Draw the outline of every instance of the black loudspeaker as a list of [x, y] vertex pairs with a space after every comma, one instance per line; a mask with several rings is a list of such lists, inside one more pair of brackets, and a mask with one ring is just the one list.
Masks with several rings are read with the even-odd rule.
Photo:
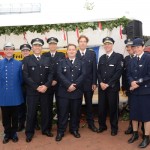
[[134, 20], [130, 22], [129, 22], [127, 26], [126, 25], [124, 32], [123, 30], [123, 35], [125, 33], [127, 35], [127, 39], [142, 38], [143, 37], [142, 26], [142, 22], [138, 20]]

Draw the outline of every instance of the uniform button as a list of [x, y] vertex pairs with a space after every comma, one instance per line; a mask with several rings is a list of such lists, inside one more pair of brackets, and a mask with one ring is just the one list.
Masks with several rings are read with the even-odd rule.
[[73, 76], [73, 75], [72, 74], [72, 76]]
[[136, 79], [138, 78], [136, 77], [135, 77]]
[[40, 67], [41, 69], [41, 66]]
[[106, 75], [106, 72], [105, 73]]
[[43, 75], [41, 74], [40, 74], [41, 76]]
[[7, 77], [6, 78], [7, 80]]
[[105, 82], [105, 79], [104, 80]]
[[6, 82], [8, 82], [7, 79]]
[[73, 81], [72, 79], [71, 81]]
[[5, 66], [6, 68], [8, 67], [6, 66]]
[[41, 84], [43, 83], [42, 81]]
[[5, 89], [8, 90], [8, 88]]
[[5, 70], [6, 72], [8, 71], [6, 70]]
[[147, 87], [147, 85], [144, 86]]
[[137, 72], [137, 70], [134, 71]]
[[73, 71], [73, 70], [72, 69], [72, 71]]

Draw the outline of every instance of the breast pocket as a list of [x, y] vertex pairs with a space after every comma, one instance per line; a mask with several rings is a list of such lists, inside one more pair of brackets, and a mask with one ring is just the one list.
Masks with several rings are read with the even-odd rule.
[[65, 75], [69, 70], [69, 68], [67, 66], [63, 66], [62, 69], [62, 71]]
[[75, 67], [74, 65], [73, 71], [77, 73], [79, 75], [80, 75], [82, 71], [82, 67], [80, 65], [76, 65]]
[[37, 66], [33, 65], [29, 65], [29, 68], [30, 72], [34, 72], [36, 70]]

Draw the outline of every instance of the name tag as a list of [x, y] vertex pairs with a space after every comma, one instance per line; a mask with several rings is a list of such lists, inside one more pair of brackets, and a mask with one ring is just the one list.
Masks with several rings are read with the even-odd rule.
[[139, 65], [139, 67], [142, 67], [144, 65]]
[[45, 68], [50, 68], [47, 66], [45, 66]]
[[109, 66], [115, 66], [113, 64], [109, 64]]

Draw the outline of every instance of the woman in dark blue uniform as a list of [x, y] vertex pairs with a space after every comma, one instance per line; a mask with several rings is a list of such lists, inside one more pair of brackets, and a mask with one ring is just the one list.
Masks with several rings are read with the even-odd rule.
[[83, 84], [85, 76], [85, 66], [84, 66], [82, 61], [76, 58], [76, 52], [77, 54], [76, 46], [73, 44], [69, 44], [67, 50], [68, 58], [61, 60], [61, 61], [58, 66], [57, 71], [58, 79], [59, 83], [58, 92], [58, 110], [59, 108], [58, 115], [58, 127], [57, 132], [56, 141], [61, 141], [65, 131], [66, 130], [69, 116], [70, 114], [70, 124], [69, 129], [71, 133], [76, 138], [80, 138], [80, 135], [78, 131], [79, 125], [80, 115], [80, 111], [82, 102], [83, 88]]
[[135, 48], [135, 52], [137, 56], [132, 59], [128, 68], [128, 70], [127, 75], [130, 86], [131, 95], [130, 116], [130, 120], [132, 120], [133, 128], [133, 133], [132, 137], [128, 140], [129, 143], [133, 143], [135, 141], [139, 138], [138, 131], [138, 121], [143, 122], [144, 122], [145, 134], [142, 143], [138, 146], [141, 148], [145, 148], [150, 142], [149, 136], [150, 132], [150, 55], [145, 53], [144, 52], [144, 43], [143, 39], [138, 38], [133, 40], [133, 45], [131, 45]]

